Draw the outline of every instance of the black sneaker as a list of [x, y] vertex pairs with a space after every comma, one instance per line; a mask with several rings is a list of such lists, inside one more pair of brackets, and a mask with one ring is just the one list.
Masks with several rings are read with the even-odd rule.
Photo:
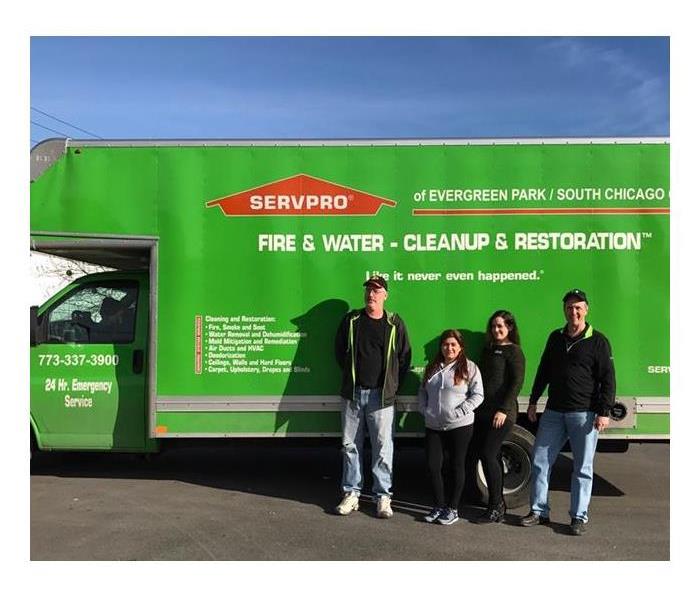
[[442, 512], [443, 508], [439, 507], [434, 507], [431, 512], [423, 517], [423, 520], [428, 523], [434, 523], [440, 516]]
[[570, 529], [570, 534], [574, 536], [580, 536], [586, 533], [587, 528], [585, 522], [581, 519], [575, 518], [571, 520]]
[[442, 525], [451, 525], [459, 520], [458, 511], [452, 508], [446, 507], [441, 511], [440, 515], [437, 520], [438, 523]]
[[533, 512], [531, 512], [525, 516], [521, 518], [519, 524], [524, 527], [529, 527], [541, 524], [544, 525], [550, 523], [550, 519]]
[[477, 517], [477, 523], [483, 524], [490, 523], [500, 523], [504, 521], [505, 509], [505, 505], [502, 505], [494, 507], [489, 508]]

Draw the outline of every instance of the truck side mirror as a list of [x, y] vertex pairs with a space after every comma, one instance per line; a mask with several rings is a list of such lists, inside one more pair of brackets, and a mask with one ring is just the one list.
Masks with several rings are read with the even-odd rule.
[[30, 346], [35, 346], [41, 343], [41, 334], [38, 315], [38, 306], [30, 306]]

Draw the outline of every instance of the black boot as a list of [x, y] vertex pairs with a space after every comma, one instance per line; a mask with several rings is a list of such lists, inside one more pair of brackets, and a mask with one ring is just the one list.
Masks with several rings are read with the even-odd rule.
[[477, 523], [499, 523], [503, 522], [506, 510], [505, 504], [502, 502], [495, 506], [489, 506], [477, 519]]

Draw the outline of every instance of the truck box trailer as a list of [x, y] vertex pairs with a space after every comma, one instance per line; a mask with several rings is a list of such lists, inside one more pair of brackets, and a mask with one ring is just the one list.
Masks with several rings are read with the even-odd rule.
[[[590, 304], [589, 321], [608, 336], [614, 352], [618, 395], [611, 427], [600, 439], [641, 440], [669, 439], [669, 144], [667, 138], [611, 139], [200, 141], [48, 140], [31, 150], [30, 248], [117, 268], [76, 280], [31, 313], [31, 436], [38, 449], [152, 452], [167, 438], [340, 436], [340, 371], [334, 360], [334, 335], [342, 315], [362, 304], [362, 284], [371, 274], [382, 274], [390, 284], [387, 307], [405, 320], [413, 350], [412, 369], [399, 392], [396, 437], [423, 435], [415, 398], [423, 368], [434, 355], [441, 330], [454, 327], [464, 333], [470, 357], [477, 360], [484, 343], [486, 320], [497, 309], [509, 309], [517, 318], [527, 363], [525, 383], [519, 399], [521, 415], [548, 332], [563, 325], [562, 294], [571, 287], [586, 290]], [[509, 504], [522, 503], [527, 485], [531, 433], [517, 426], [503, 447]]]

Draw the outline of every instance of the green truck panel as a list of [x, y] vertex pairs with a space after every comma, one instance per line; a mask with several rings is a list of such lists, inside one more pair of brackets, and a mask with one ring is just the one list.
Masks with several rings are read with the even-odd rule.
[[[32, 347], [32, 412], [40, 435], [112, 435], [113, 447], [134, 444], [119, 432], [127, 412], [144, 410], [143, 430], [128, 428], [146, 444], [169, 435], [273, 435], [338, 433], [338, 412], [316, 410], [312, 404], [337, 395], [341, 376], [332, 353], [336, 328], [345, 311], [362, 305], [362, 282], [373, 272], [385, 274], [389, 282], [387, 309], [399, 313], [407, 326], [413, 350], [413, 369], [399, 391], [409, 408], [397, 425], [402, 433], [419, 433], [421, 421], [412, 404], [424, 365], [434, 356], [441, 330], [456, 327], [465, 333], [470, 357], [479, 359], [487, 317], [502, 307], [515, 313], [528, 366], [522, 395], [528, 393], [548, 332], [564, 324], [560, 298], [568, 288], [584, 288], [590, 300], [589, 320], [613, 345], [618, 396], [656, 400], [660, 414], [636, 413], [635, 425], [610, 432], [641, 436], [668, 435], [669, 359], [669, 143], [640, 140], [519, 141], [492, 143], [421, 143], [243, 144], [69, 144], [64, 154], [31, 184], [30, 219], [33, 243], [40, 248], [58, 248], [58, 239], [92, 252], [98, 240], [152, 239], [151, 266], [140, 281], [139, 336], [131, 345], [102, 348], [65, 341]], [[113, 381], [112, 392], [94, 392], [92, 408], [66, 407], [66, 390], [42, 390], [48, 380]], [[121, 397], [135, 349], [144, 351], [143, 406], [126, 409]], [[63, 364], [65, 354], [121, 356], [122, 374]], [[280, 404], [278, 410], [238, 410], [235, 405], [269, 399]], [[39, 364], [39, 355], [60, 355], [58, 365]], [[40, 308], [44, 316], [61, 301], [61, 294]], [[190, 404], [186, 412], [177, 410], [178, 398]], [[309, 406], [285, 410], [284, 402]]]

